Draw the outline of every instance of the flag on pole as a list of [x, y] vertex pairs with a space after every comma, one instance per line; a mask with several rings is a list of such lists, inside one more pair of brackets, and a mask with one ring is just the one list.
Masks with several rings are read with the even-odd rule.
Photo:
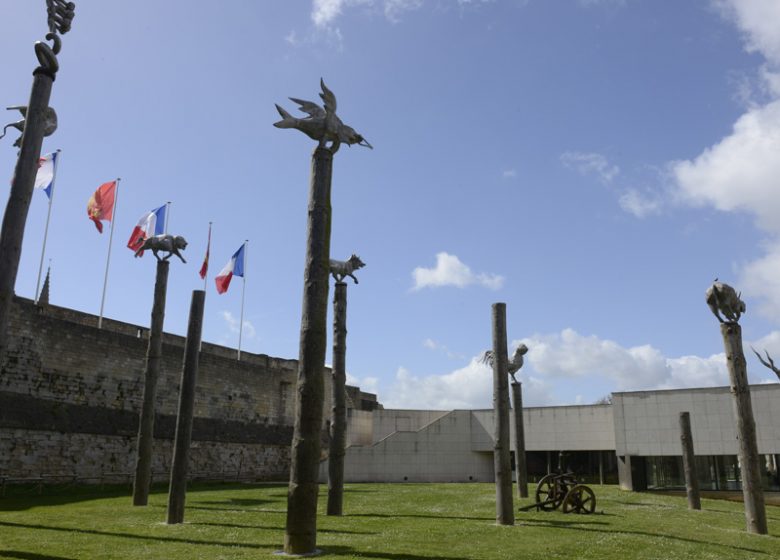
[[53, 153], [43, 156], [39, 159], [39, 163], [35, 181], [34, 188], [43, 190], [49, 199], [51, 199], [51, 192], [54, 181], [55, 171], [55, 163], [58, 152], [53, 152]]
[[243, 245], [234, 253], [229, 261], [216, 277], [215, 280], [217, 291], [221, 294], [227, 291], [233, 276], [244, 277], [244, 256], [245, 244], [241, 244]]
[[102, 234], [103, 226], [100, 220], [112, 221], [116, 190], [116, 181], [111, 181], [101, 185], [94, 193], [89, 200], [87, 206], [87, 212], [89, 219], [93, 221], [98, 231]]
[[[166, 204], [146, 213], [141, 217], [133, 230], [127, 243], [127, 247], [135, 252], [139, 250], [147, 238], [156, 235], [162, 235], [165, 230]], [[139, 256], [143, 255], [142, 251]]]
[[204, 259], [201, 268], [199, 272], [201, 279], [205, 279], [208, 269], [210, 250], [211, 225], [209, 224], [209, 228], [208, 237], [207, 247]]

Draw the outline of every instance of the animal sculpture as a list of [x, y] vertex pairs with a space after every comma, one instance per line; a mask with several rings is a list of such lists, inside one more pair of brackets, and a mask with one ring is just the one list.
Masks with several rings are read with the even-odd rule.
[[737, 293], [732, 287], [724, 283], [720, 282], [716, 279], [706, 291], [706, 302], [712, 312], [721, 323], [727, 322], [734, 323], [738, 322], [740, 317], [746, 310], [745, 303], [740, 299], [741, 293]]
[[357, 255], [353, 254], [347, 261], [342, 261], [330, 259], [329, 270], [336, 282], [342, 282], [344, 278], [348, 276], [352, 278], [355, 284], [359, 283], [353, 272], [365, 266], [365, 265]]
[[[27, 106], [13, 106], [6, 109], [11, 110], [18, 110], [21, 114], [23, 118], [16, 122], [5, 125], [1, 134], [0, 139], [4, 137], [8, 128], [16, 128], [21, 134], [14, 143], [13, 146], [17, 147], [21, 147], [21, 141], [25, 126], [27, 114]], [[47, 107], [44, 113], [43, 136], [49, 136], [56, 131], [58, 122], [57, 115], [53, 108]]]
[[[508, 362], [508, 372], [512, 378], [513, 382], [517, 382], [514, 374], [521, 369], [524, 363], [523, 356], [528, 352], [528, 348], [525, 344], [521, 343], [516, 349], [512, 357]], [[493, 366], [494, 354], [492, 350], [486, 350], [482, 356], [481, 361], [488, 364], [492, 367]]]
[[296, 128], [311, 138], [318, 141], [321, 148], [327, 147], [326, 142], [331, 141], [330, 151], [335, 154], [342, 142], [348, 145], [356, 144], [373, 149], [371, 145], [359, 134], [352, 128], [344, 124], [336, 114], [337, 103], [335, 95], [325, 85], [321, 78], [321, 86], [322, 92], [320, 96], [324, 103], [324, 108], [313, 102], [294, 98], [289, 99], [299, 105], [299, 110], [310, 115], [305, 118], [297, 118], [292, 116], [283, 108], [276, 103], [275, 107], [283, 119], [273, 124], [278, 128]]
[[[135, 251], [135, 257], [141, 257], [145, 250], [151, 250], [158, 261], [167, 260], [173, 255], [178, 256], [184, 264], [186, 261], [178, 250], [183, 250], [187, 247], [187, 242], [185, 238], [181, 236], [175, 236], [168, 234], [158, 235], [146, 238], [141, 246]], [[157, 253], [161, 251], [169, 253], [161, 259]]]

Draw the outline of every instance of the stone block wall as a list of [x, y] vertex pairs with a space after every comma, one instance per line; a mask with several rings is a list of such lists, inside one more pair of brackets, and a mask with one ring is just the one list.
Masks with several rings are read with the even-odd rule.
[[[9, 352], [0, 367], [0, 478], [23, 478], [47, 476], [74, 476], [78, 478], [95, 478], [114, 473], [131, 473], [134, 467], [135, 439], [143, 396], [143, 376], [149, 329], [106, 319], [98, 330], [96, 316], [53, 306], [38, 307], [28, 300], [16, 297], [11, 316]], [[239, 473], [266, 480], [287, 478], [298, 362], [243, 352], [239, 363], [234, 350], [204, 343], [200, 358], [190, 471], [194, 475], [224, 472], [227, 479]], [[169, 470], [185, 338], [166, 334], [163, 341], [163, 356], [157, 390], [154, 471], [162, 473]], [[330, 402], [330, 370], [325, 370], [326, 403]]]

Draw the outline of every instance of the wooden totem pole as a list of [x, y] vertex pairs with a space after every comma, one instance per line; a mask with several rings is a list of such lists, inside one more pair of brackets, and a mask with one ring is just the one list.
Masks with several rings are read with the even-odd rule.
[[41, 41], [35, 42], [34, 49], [40, 65], [33, 72], [34, 78], [29, 101], [26, 106], [9, 107], [21, 111], [22, 119], [5, 127], [1, 139], [5, 134], [5, 129], [13, 127], [23, 133], [13, 145], [20, 147], [0, 232], [0, 366], [7, 350], [10, 313], [21, 254], [24, 232], [40, 158], [43, 138], [54, 133], [57, 127], [57, 115], [53, 108], [49, 107], [52, 86], [59, 68], [57, 56], [61, 49], [61, 40], [58, 33], [63, 35], [70, 30], [75, 11], [75, 3], [61, 0], [46, 0], [49, 30], [45, 39], [52, 42], [52, 47]]
[[746, 369], [746, 361], [743, 353], [741, 327], [738, 322], [741, 314], [745, 312], [745, 305], [735, 290], [729, 285], [716, 281], [706, 292], [706, 301], [711, 310], [721, 324], [720, 328], [725, 350], [737, 428], [737, 435], [739, 442], [739, 461], [741, 466], [743, 498], [745, 509], [747, 531], [751, 533], [764, 534], [768, 533], [764, 497], [761, 479], [756, 430]]
[[307, 239], [295, 413], [284, 549], [286, 554], [311, 554], [316, 553], [318, 482], [323, 416], [324, 384], [323, 377], [326, 347], [328, 284], [331, 219], [331, 205], [330, 200], [333, 156], [342, 143], [370, 146], [354, 129], [343, 124], [336, 114], [336, 97], [321, 80], [323, 107], [313, 102], [291, 98], [309, 117], [297, 119], [277, 104], [277, 109], [283, 119], [273, 124], [278, 128], [295, 128], [318, 142], [312, 158], [308, 213]]

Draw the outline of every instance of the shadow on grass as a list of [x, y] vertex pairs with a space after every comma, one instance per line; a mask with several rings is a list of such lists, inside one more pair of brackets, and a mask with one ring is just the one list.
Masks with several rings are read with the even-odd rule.
[[[185, 510], [222, 511], [235, 512], [246, 511], [239, 507], [227, 507], [205, 506], [187, 505]], [[256, 513], [286, 514], [286, 510], [274, 510], [258, 508], [253, 508], [249, 510], [246, 510]], [[165, 505], [160, 505], [157, 507], [166, 508], [168, 507]]]
[[0, 550], [0, 558], [23, 560], [74, 560], [68, 557], [52, 556], [20, 551]]
[[344, 555], [350, 555], [361, 558], [372, 558], [390, 560], [470, 560], [469, 558], [450, 555], [446, 556], [423, 556], [404, 553], [373, 552], [346, 546], [325, 546], [321, 549], [324, 554]]
[[[33, 507], [65, 505], [73, 503], [102, 499], [116, 498], [125, 496], [130, 500], [132, 491], [127, 484], [98, 486], [94, 485], [75, 486], [71, 485], [57, 485], [45, 486], [42, 495], [31, 495], [28, 486], [20, 487], [12, 486], [8, 488], [8, 495], [0, 499], [0, 511], [23, 511]], [[244, 491], [261, 490], [277, 488], [287, 488], [287, 484], [279, 483], [267, 483], [245, 484], [230, 482], [226, 483], [189, 483], [186, 493], [196, 495], [203, 492], [209, 492], [239, 490]], [[273, 502], [274, 500], [259, 500], [236, 498], [223, 501], [205, 502], [200, 503], [234, 503], [238, 505], [254, 505]], [[168, 483], [155, 483], [150, 490], [150, 494], [168, 494]]]
[[[116, 532], [41, 525], [35, 524], [25, 524], [0, 521], [0, 527], [4, 527], [39, 530], [45, 530], [69, 533], [74, 533], [88, 535], [131, 539], [136, 540], [155, 541], [196, 545], [200, 545], [234, 547], [257, 549], [272, 549], [274, 545], [232, 541], [218, 541], [200, 540], [176, 537], [143, 535]], [[50, 557], [40, 556], [42, 560]], [[55, 556], [55, 560], [59, 560]], [[33, 559], [38, 558], [33, 556]]]
[[437, 515], [429, 514], [393, 514], [371, 513], [354, 513], [352, 514], [346, 514], [342, 517], [387, 518], [389, 519], [406, 518], [419, 518], [445, 520], [481, 521], [495, 521], [495, 517], [480, 517], [458, 516]]
[[[208, 526], [230, 528], [261, 530], [272, 530], [285, 531], [285, 525], [273, 526], [268, 526], [248, 525], [224, 523], [212, 522], [192, 522], [188, 525], [199, 526]], [[321, 533], [348, 534], [351, 535], [375, 535], [375, 532], [354, 531], [335, 529], [326, 529], [318, 527], [316, 532]]]
[[708, 545], [716, 547], [766, 555], [770, 553], [761, 550], [731, 545], [718, 543], [710, 541], [705, 541], [673, 535], [621, 529], [621, 530], [584, 527], [581, 525], [604, 524], [591, 522], [554, 520], [550, 519], [524, 519], [523, 524], [531, 526], [557, 528], [577, 531], [597, 533], [620, 533], [644, 537], [660, 538], [698, 545]]
[[234, 505], [240, 507], [249, 507], [276, 502], [274, 500], [242, 498], [230, 498], [226, 500], [198, 500], [195, 502], [199, 504], [220, 505]]

